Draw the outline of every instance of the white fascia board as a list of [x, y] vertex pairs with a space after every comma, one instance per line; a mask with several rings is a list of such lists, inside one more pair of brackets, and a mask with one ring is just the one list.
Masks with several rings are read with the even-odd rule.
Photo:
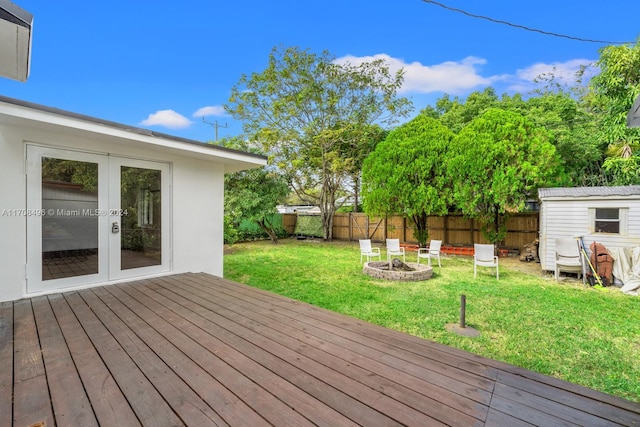
[[196, 141], [183, 139], [146, 130], [97, 119], [84, 119], [80, 116], [53, 113], [21, 105], [17, 105], [0, 101], [0, 122], [10, 124], [47, 130], [57, 130], [75, 134], [88, 133], [95, 139], [116, 140], [144, 144], [160, 151], [169, 151], [177, 155], [198, 158], [225, 164], [225, 174], [241, 170], [265, 166], [267, 161], [265, 157], [214, 146]]

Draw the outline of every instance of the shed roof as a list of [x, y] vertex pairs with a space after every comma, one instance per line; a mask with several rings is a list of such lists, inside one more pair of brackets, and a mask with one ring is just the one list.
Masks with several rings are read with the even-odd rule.
[[640, 185], [636, 185], [632, 186], [612, 186], [608, 187], [604, 186], [592, 187], [570, 187], [548, 188], [539, 188], [538, 193], [540, 200], [551, 198], [593, 198], [604, 197], [627, 196], [640, 196]]
[[0, 96], [0, 124], [9, 124], [51, 131], [60, 130], [72, 133], [92, 134], [93, 138], [143, 144], [150, 149], [173, 152], [184, 156], [201, 158], [224, 164], [226, 173], [262, 166], [266, 164], [267, 157], [180, 137], [170, 135], [132, 126], [29, 102], [7, 97]]

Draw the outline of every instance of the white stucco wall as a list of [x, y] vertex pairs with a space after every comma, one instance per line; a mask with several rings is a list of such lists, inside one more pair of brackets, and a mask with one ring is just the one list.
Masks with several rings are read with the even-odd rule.
[[[172, 273], [191, 272], [204, 272], [222, 276], [223, 232], [224, 162], [186, 151], [184, 155], [174, 148], [153, 147], [134, 141], [74, 130], [47, 131], [0, 123], [0, 211], [26, 209], [25, 148], [27, 144], [34, 144], [170, 163], [171, 167]], [[14, 300], [28, 296], [25, 275], [27, 259], [27, 234], [26, 219], [25, 215], [9, 216], [0, 216], [0, 301]]]
[[205, 272], [219, 276], [223, 275], [223, 219], [224, 175], [222, 171], [222, 166], [200, 160], [182, 159], [174, 163], [173, 212], [174, 221], [173, 238], [174, 272]]
[[0, 301], [18, 299], [24, 296], [26, 285], [25, 277], [26, 261], [26, 217], [22, 215], [9, 216], [12, 210], [21, 209], [26, 209], [26, 185], [24, 151], [24, 147], [14, 129], [0, 125], [0, 212], [5, 212], [0, 218]]

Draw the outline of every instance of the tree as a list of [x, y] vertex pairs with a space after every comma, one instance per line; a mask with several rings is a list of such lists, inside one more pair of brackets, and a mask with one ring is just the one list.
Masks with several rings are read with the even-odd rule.
[[365, 212], [374, 215], [402, 214], [412, 219], [416, 227], [415, 236], [421, 246], [425, 247], [428, 240], [428, 231], [427, 220], [429, 215], [439, 215], [447, 213], [447, 203], [449, 191], [449, 180], [446, 174], [446, 161], [448, 149], [455, 135], [435, 119], [421, 113], [414, 119], [390, 132], [386, 139], [378, 145], [365, 161], [363, 167], [363, 191]]
[[361, 133], [374, 123], [385, 127], [411, 111], [411, 103], [405, 98], [395, 96], [403, 81], [402, 71], [392, 75], [383, 59], [357, 65], [338, 64], [327, 51], [319, 55], [294, 47], [283, 49], [273, 48], [264, 72], [241, 76], [240, 80], [233, 88], [226, 109], [233, 117], [243, 122], [244, 130], [250, 138], [263, 144], [273, 162], [286, 176], [294, 191], [303, 199], [314, 201], [320, 208], [325, 240], [332, 240], [333, 216], [337, 208], [336, 201], [341, 191], [345, 193], [345, 183], [354, 161], [350, 151], [344, 151], [345, 146], [357, 147], [368, 142]]
[[[290, 190], [285, 178], [281, 175], [266, 167], [241, 171], [225, 175], [225, 218], [233, 218], [238, 222], [242, 219], [256, 223], [270, 238], [275, 245], [278, 241], [278, 234], [272, 219], [277, 212], [276, 206], [287, 198]], [[226, 147], [255, 153], [259, 151], [251, 142], [237, 138], [224, 138], [218, 144]], [[230, 225], [225, 222], [225, 226]]]
[[445, 126], [457, 133], [472, 120], [491, 108], [497, 108], [517, 112], [532, 120], [536, 125], [546, 128], [551, 141], [562, 160], [564, 168], [570, 180], [567, 184], [580, 185], [602, 185], [605, 179], [601, 167], [604, 157], [605, 148], [598, 137], [599, 119], [581, 99], [584, 88], [578, 78], [575, 86], [567, 87], [558, 83], [552, 73], [538, 78], [539, 82], [548, 81], [544, 87], [535, 91], [535, 95], [525, 99], [519, 94], [497, 96], [493, 88], [489, 88], [470, 94], [464, 101], [457, 97], [452, 99], [446, 94], [436, 101], [435, 107], [428, 107], [420, 112], [440, 119]]
[[620, 185], [640, 184], [640, 174], [637, 169], [640, 162], [637, 151], [640, 146], [640, 128], [629, 129], [626, 125], [626, 117], [627, 113], [640, 93], [640, 44], [636, 43], [632, 45], [608, 46], [600, 49], [600, 57], [597, 63], [601, 72], [592, 78], [590, 86], [589, 100], [592, 108], [601, 113], [603, 117], [599, 135], [602, 140], [609, 144], [608, 155], [604, 162], [603, 168], [609, 174], [613, 184]]
[[388, 132], [377, 125], [368, 125], [352, 131], [357, 134], [345, 139], [345, 143], [339, 150], [344, 153], [345, 158], [351, 159], [350, 163], [347, 169], [347, 174], [350, 179], [350, 185], [353, 191], [353, 212], [358, 212], [360, 201], [360, 193], [362, 168], [365, 160], [380, 142], [384, 140]]
[[490, 108], [496, 107], [500, 104], [500, 100], [492, 87], [488, 87], [481, 91], [472, 92], [464, 101], [457, 97], [452, 100], [446, 94], [436, 102], [436, 109], [442, 112], [440, 119], [444, 125], [454, 132], [457, 133], [468, 123], [483, 113]]
[[284, 178], [276, 173], [265, 168], [257, 168], [225, 175], [225, 211], [233, 218], [245, 219], [256, 223], [270, 238], [274, 244], [278, 243], [278, 236], [276, 227], [273, 221], [273, 217], [277, 213], [276, 206], [286, 198], [290, 190]]
[[564, 175], [554, 147], [550, 142], [545, 130], [534, 125], [532, 121], [517, 113], [498, 109], [490, 109], [463, 128], [455, 139], [450, 151], [451, 156], [447, 166], [448, 173], [454, 183], [453, 200], [465, 216], [478, 219], [485, 237], [494, 244], [504, 239], [506, 232], [506, 223], [509, 213], [523, 211], [526, 199], [535, 196], [535, 191], [542, 186], [555, 186], [561, 183]]
[[604, 146], [598, 136], [599, 118], [585, 106], [583, 101], [574, 97], [570, 92], [558, 90], [554, 91], [547, 91], [527, 100], [518, 111], [538, 126], [543, 127], [547, 130], [550, 140], [561, 160], [568, 179], [567, 184], [581, 186], [603, 185], [603, 180], [601, 167], [604, 156]]

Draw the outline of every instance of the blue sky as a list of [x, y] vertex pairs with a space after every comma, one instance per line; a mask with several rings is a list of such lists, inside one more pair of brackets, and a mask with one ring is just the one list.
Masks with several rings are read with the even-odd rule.
[[[571, 77], [579, 65], [595, 61], [602, 44], [581, 42], [540, 34], [465, 16], [421, 0], [331, 0], [307, 2], [297, 0], [216, 2], [211, 0], [155, 1], [85, 1], [12, 0], [34, 15], [30, 78], [24, 83], [0, 78], [0, 94], [6, 96], [200, 141], [215, 140], [214, 126], [203, 122], [219, 123], [218, 137], [239, 135], [242, 125], [224, 114], [222, 107], [241, 75], [263, 71], [273, 46], [296, 46], [316, 52], [327, 50], [341, 60], [356, 62], [384, 54], [392, 68], [405, 67], [406, 75], [401, 94], [414, 100], [415, 113], [446, 93], [462, 97], [491, 85], [500, 93], [529, 92], [534, 76], [555, 68], [556, 75]], [[640, 1], [623, 0], [609, 4], [593, 0], [538, 0], [534, 2], [507, 1], [439, 0], [443, 4], [473, 13], [550, 32], [591, 39], [634, 42], [640, 34]]]

